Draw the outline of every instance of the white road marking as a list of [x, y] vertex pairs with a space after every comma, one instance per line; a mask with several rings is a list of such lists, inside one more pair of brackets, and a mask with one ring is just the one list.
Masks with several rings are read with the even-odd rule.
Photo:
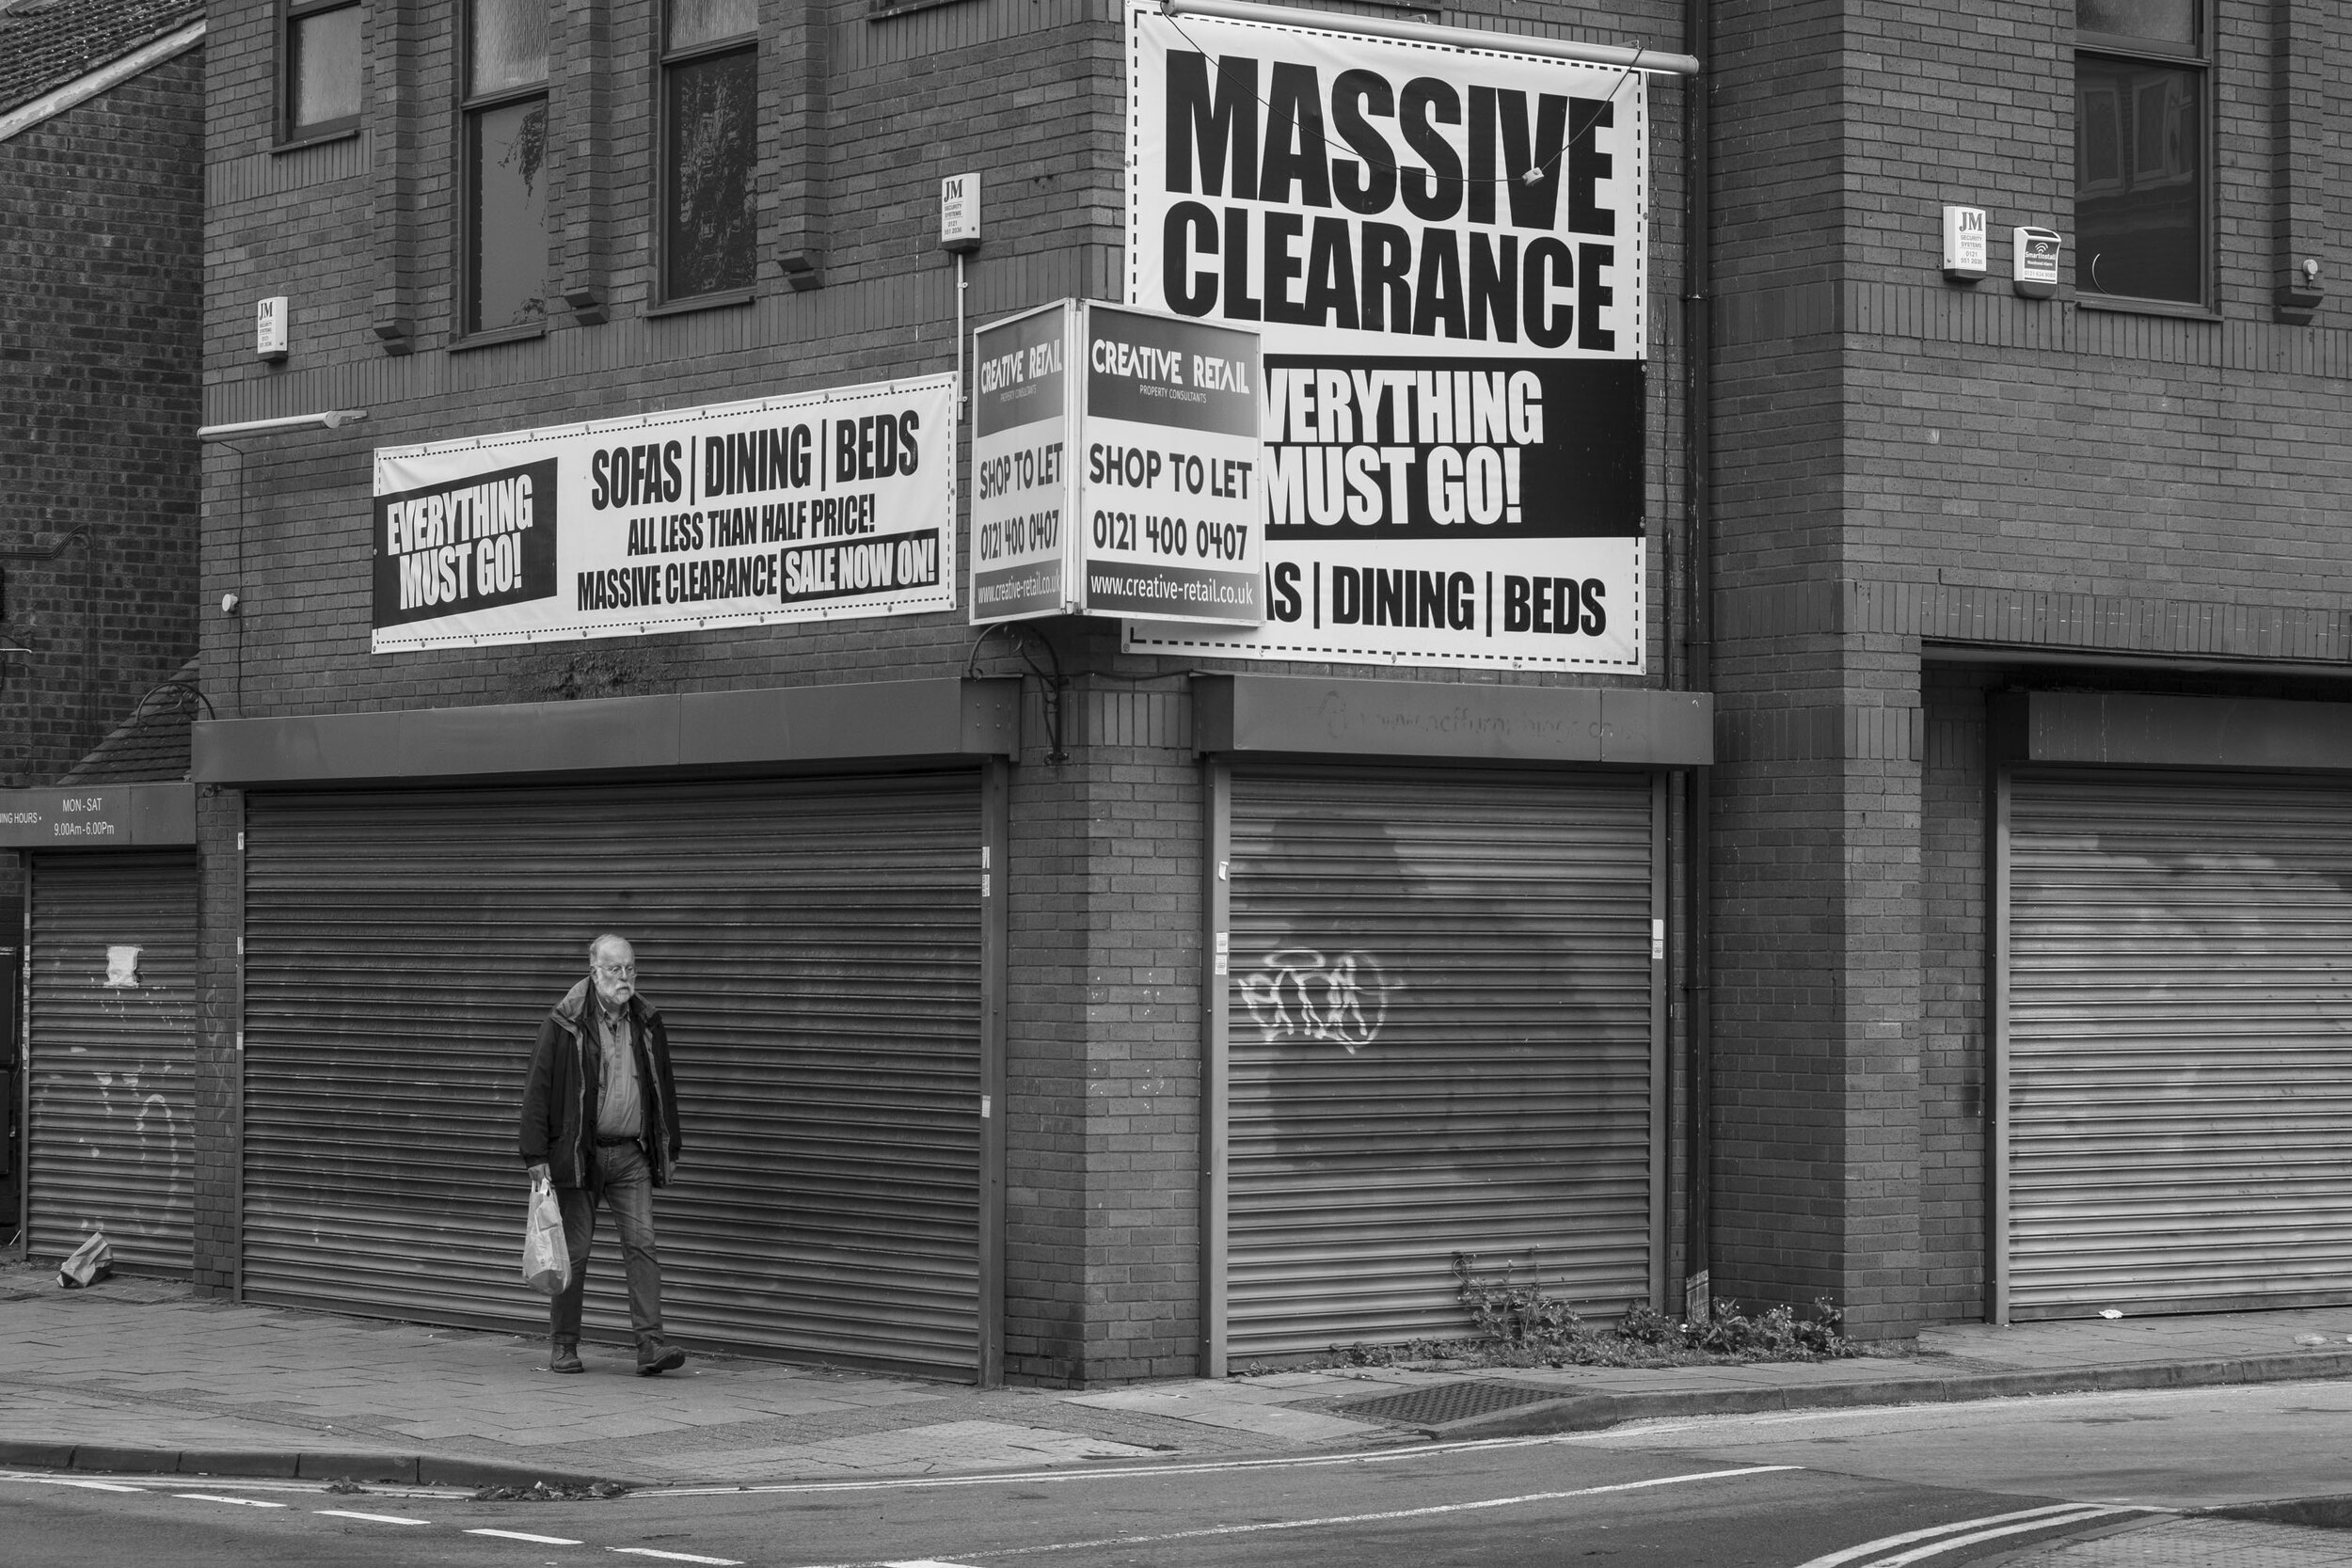
[[[1839, 1568], [1868, 1557], [1871, 1560], [1860, 1568], [1901, 1568], [1932, 1556], [1988, 1540], [2129, 1513], [2163, 1513], [2161, 1509], [2070, 1503], [1952, 1522], [1882, 1538], [1820, 1556], [1799, 1568]], [[1914, 1546], [1908, 1553], [1894, 1549]]]
[[[1207, 1528], [1152, 1535], [1126, 1536], [1007, 1548], [966, 1554], [975, 1559], [997, 1559], [1069, 1550], [1136, 1546], [1174, 1542], [1431, 1517], [1577, 1497], [1619, 1494], [1686, 1483], [1799, 1470], [1801, 1466], [1772, 1465], [1701, 1472], [1575, 1489], [1358, 1514]], [[889, 1559], [822, 1566], [826, 1568], [894, 1568]]]
[[1923, 1546], [1894, 1556], [1875, 1560], [1868, 1568], [1901, 1568], [1939, 1554], [1993, 1540], [2051, 1527], [2082, 1524], [2096, 1519], [2132, 1513], [2160, 1513], [2164, 1510], [2141, 1508], [2100, 1507], [2072, 1514], [1983, 1530]]
[[266, 1509], [282, 1509], [290, 1506], [285, 1503], [247, 1498], [201, 1494], [172, 1494], [175, 1497], [185, 1500], [198, 1500]]
[[[0, 1470], [0, 1482], [83, 1486], [90, 1489], [127, 1492], [167, 1491], [170, 1485], [185, 1484], [186, 1476], [133, 1482], [81, 1481], [41, 1473]], [[325, 1482], [283, 1481], [246, 1480], [212, 1476], [193, 1478], [229, 1492], [296, 1493], [313, 1496], [326, 1494], [330, 1489]], [[368, 1495], [434, 1498], [451, 1498], [451, 1489], [372, 1484], [364, 1489]]]
[[1948, 1523], [1875, 1540], [1818, 1557], [1799, 1568], [1837, 1568], [1857, 1559], [1934, 1538], [1978, 1528], [2072, 1512], [2085, 1504], [2060, 1504]]
[[740, 1560], [731, 1560], [643, 1547], [609, 1547], [608, 1550], [617, 1553], [694, 1563], [715, 1565], [719, 1568], [741, 1568]]
[[632, 1499], [797, 1493], [824, 1493], [898, 1489], [914, 1490], [1069, 1482], [1108, 1479], [1219, 1474], [1267, 1469], [1373, 1465], [1440, 1455], [1586, 1441], [1597, 1433], [1570, 1433], [1401, 1446], [1372, 1452], [1291, 1456], [1184, 1464], [1157, 1464], [948, 1476], [851, 1481], [707, 1485], [644, 1489], [630, 1494]]
[[910, 1560], [887, 1563], [883, 1568], [970, 1568], [970, 1565], [936, 1560]]
[[429, 1520], [332, 1509], [321, 1509], [311, 1511], [319, 1515], [404, 1526], [424, 1526], [432, 1524]]
[[485, 1528], [468, 1528], [464, 1533], [544, 1544], [567, 1545], [579, 1545], [583, 1544], [577, 1540]]

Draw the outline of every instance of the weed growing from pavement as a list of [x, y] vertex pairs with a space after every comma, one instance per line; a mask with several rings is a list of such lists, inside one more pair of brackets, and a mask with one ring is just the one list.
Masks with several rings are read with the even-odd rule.
[[1769, 1361], [1816, 1361], [1853, 1356], [1860, 1352], [1842, 1333], [1842, 1309], [1823, 1297], [1806, 1317], [1783, 1305], [1751, 1316], [1730, 1300], [1716, 1301], [1706, 1317], [1683, 1321], [1634, 1303], [1613, 1323], [1589, 1323], [1566, 1298], [1546, 1292], [1538, 1281], [1517, 1283], [1507, 1263], [1500, 1277], [1480, 1275], [1474, 1255], [1456, 1253], [1454, 1261], [1457, 1299], [1470, 1319], [1474, 1336], [1461, 1340], [1420, 1339], [1394, 1344], [1334, 1346], [1327, 1366], [1392, 1367], [1438, 1362], [1454, 1367], [1565, 1367], [1654, 1368]]
[[528, 1487], [502, 1485], [486, 1486], [471, 1495], [469, 1500], [482, 1502], [603, 1500], [625, 1496], [630, 1488], [615, 1482], [598, 1481], [583, 1484], [552, 1484], [540, 1480]]

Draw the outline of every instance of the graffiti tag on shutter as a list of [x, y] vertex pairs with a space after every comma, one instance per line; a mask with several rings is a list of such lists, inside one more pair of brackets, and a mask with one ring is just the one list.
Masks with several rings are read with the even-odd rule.
[[1376, 1038], [1386, 1022], [1390, 994], [1405, 987], [1388, 978], [1377, 958], [1366, 951], [1353, 950], [1328, 956], [1306, 948], [1285, 948], [1266, 955], [1260, 967], [1239, 979], [1239, 992], [1265, 1043], [1294, 1038], [1339, 1043], [1351, 1054]]

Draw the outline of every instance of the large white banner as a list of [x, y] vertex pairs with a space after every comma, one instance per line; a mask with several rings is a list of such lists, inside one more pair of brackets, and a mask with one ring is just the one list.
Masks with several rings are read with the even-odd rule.
[[1129, 622], [1130, 648], [1196, 655], [1638, 672], [1644, 659], [1646, 97], [1642, 73], [1511, 54], [1129, 8], [1129, 303], [1263, 333], [1266, 622], [1253, 633]]
[[948, 375], [376, 451], [373, 513], [373, 651], [603, 637], [954, 609], [957, 381]]

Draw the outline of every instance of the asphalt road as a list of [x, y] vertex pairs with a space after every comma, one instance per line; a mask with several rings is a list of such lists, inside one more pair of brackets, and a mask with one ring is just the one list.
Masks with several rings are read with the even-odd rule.
[[338, 1496], [294, 1482], [64, 1481], [23, 1472], [0, 1475], [0, 1564], [8, 1568], [294, 1565], [361, 1568], [431, 1564], [573, 1568], [594, 1561], [737, 1563], [771, 1568], [924, 1563], [989, 1568], [1867, 1568], [1896, 1560], [1947, 1568], [2058, 1536], [2146, 1517], [2130, 1510], [2344, 1492], [2352, 1385], [2308, 1384], [1663, 1423], [1567, 1438], [1411, 1449], [1338, 1459], [1088, 1468], [907, 1481], [668, 1490], [606, 1501], [490, 1504], [428, 1492]]

